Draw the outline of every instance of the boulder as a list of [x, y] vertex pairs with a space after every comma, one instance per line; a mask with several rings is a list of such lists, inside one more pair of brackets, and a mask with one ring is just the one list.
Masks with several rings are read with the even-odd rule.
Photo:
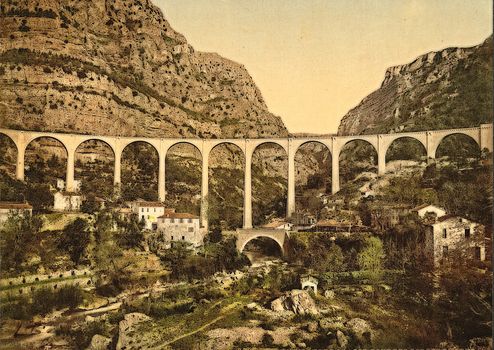
[[337, 342], [339, 347], [344, 348], [346, 348], [348, 344], [348, 340], [344, 333], [342, 331], [338, 330], [337, 329], [336, 336]]
[[131, 338], [129, 334], [137, 324], [144, 322], [150, 321], [152, 319], [145, 314], [139, 313], [130, 313], [125, 315], [123, 320], [119, 324], [119, 332], [117, 344], [116, 346], [116, 350], [122, 350], [127, 348]]
[[363, 345], [366, 344], [371, 344], [374, 336], [373, 331], [368, 322], [362, 319], [358, 318], [354, 318], [349, 320], [345, 325], [355, 337], [358, 342]]
[[287, 292], [282, 296], [276, 299], [271, 302], [271, 308], [273, 311], [280, 312], [287, 310], [299, 315], [311, 314], [315, 315], [319, 313], [314, 301], [307, 291], [301, 290], [294, 290]]
[[335, 292], [332, 290], [325, 290], [324, 294], [324, 298], [325, 297], [329, 299], [334, 299], [335, 295]]
[[98, 334], [97, 334], [93, 336], [90, 344], [86, 350], [106, 350], [108, 349], [111, 342], [111, 339]]
[[309, 322], [306, 327], [306, 328], [309, 333], [313, 333], [317, 331], [318, 327], [318, 323], [316, 322]]

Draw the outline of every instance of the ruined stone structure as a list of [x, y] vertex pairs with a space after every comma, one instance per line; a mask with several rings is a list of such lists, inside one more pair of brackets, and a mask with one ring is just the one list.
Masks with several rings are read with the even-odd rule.
[[493, 124], [483, 124], [478, 127], [401, 133], [370, 135], [336, 136], [288, 138], [230, 139], [168, 138], [120, 137], [26, 131], [6, 129], [0, 129], [0, 133], [5, 135], [12, 139], [17, 149], [17, 157], [16, 178], [24, 181], [24, 171], [25, 151], [30, 142], [42, 137], [57, 139], [65, 148], [67, 155], [66, 191], [74, 191], [74, 161], [76, 151], [81, 144], [90, 140], [98, 140], [104, 142], [112, 149], [114, 156], [114, 185], [121, 184], [121, 158], [123, 150], [129, 145], [135, 142], [145, 142], [155, 148], [159, 156], [159, 169], [158, 176], [159, 200], [165, 203], [165, 160], [168, 150], [176, 144], [185, 143], [195, 146], [200, 152], [202, 157], [201, 212], [201, 226], [207, 227], [208, 169], [211, 150], [220, 144], [233, 144], [241, 149], [245, 159], [244, 180], [244, 219], [243, 228], [248, 229], [252, 228], [252, 205], [251, 170], [253, 153], [258, 146], [267, 143], [273, 143], [283, 147], [288, 157], [288, 180], [287, 217], [291, 217], [295, 210], [295, 155], [298, 149], [303, 145], [310, 142], [317, 142], [327, 147], [332, 156], [332, 193], [339, 192], [339, 156], [344, 146], [351, 141], [362, 140], [373, 146], [378, 155], [378, 175], [383, 175], [386, 170], [385, 162], [387, 150], [394, 141], [403, 138], [411, 138], [420, 142], [426, 151], [428, 159], [435, 159], [436, 151], [441, 142], [445, 137], [455, 134], [462, 134], [471, 137], [479, 146], [481, 150], [487, 149], [492, 152], [493, 148]]

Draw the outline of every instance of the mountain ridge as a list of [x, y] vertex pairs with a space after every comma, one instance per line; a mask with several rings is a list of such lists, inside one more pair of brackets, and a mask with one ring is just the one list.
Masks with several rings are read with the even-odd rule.
[[69, 0], [24, 0], [16, 2], [10, 0], [0, 6], [0, 78], [4, 90], [0, 102], [0, 126], [34, 130], [89, 133], [122, 136], [182, 137], [200, 137], [209, 138], [285, 136], [289, 134], [280, 117], [269, 112], [260, 91], [243, 65], [214, 53], [195, 51], [182, 34], [173, 30], [160, 9], [147, 0], [124, 1], [120, 0], [98, 0], [93, 2]]
[[[477, 126], [482, 123], [491, 122], [493, 117], [492, 110], [492, 71], [492, 34], [479, 45], [464, 48], [450, 47], [437, 51], [432, 51], [419, 56], [414, 60], [406, 64], [388, 67], [380, 87], [362, 99], [358, 105], [348, 111], [341, 120], [338, 130], [338, 135], [381, 133], [408, 131], [418, 131], [430, 129]], [[472, 104], [473, 97], [477, 100], [477, 104]]]

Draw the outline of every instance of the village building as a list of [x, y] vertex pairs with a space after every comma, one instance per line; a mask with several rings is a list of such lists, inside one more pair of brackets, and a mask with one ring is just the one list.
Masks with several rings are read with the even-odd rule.
[[18, 215], [23, 216], [27, 214], [32, 215], [32, 207], [29, 203], [9, 202], [0, 202], [0, 224], [4, 223], [10, 216]]
[[380, 231], [388, 230], [401, 223], [406, 216], [410, 214], [413, 209], [411, 205], [405, 204], [401, 204], [387, 205], [380, 203], [378, 205], [374, 205], [370, 208], [371, 214], [371, 227]]
[[130, 203], [130, 207], [133, 213], [137, 214], [140, 221], [143, 221], [145, 225], [144, 226], [145, 229], [153, 230], [157, 230], [158, 218], [165, 214], [165, 208], [164, 204], [160, 202], [148, 201], [135, 201]]
[[305, 227], [306, 226], [310, 226], [314, 225], [317, 221], [316, 217], [308, 212], [298, 210], [293, 214], [292, 218], [293, 224], [296, 226], [301, 226]]
[[302, 290], [311, 291], [315, 294], [317, 295], [317, 292], [318, 280], [314, 277], [310, 275], [305, 275], [300, 278], [301, 288]]
[[[65, 180], [58, 178], [56, 184], [56, 188], [60, 191], [65, 191]], [[79, 192], [81, 189], [81, 180], [73, 180], [74, 192]]]
[[338, 221], [334, 219], [322, 219], [317, 222], [314, 226], [308, 229], [301, 231], [316, 232], [361, 232], [369, 230], [367, 227], [362, 225], [358, 223], [354, 223], [349, 221]]
[[80, 211], [81, 206], [84, 197], [82, 195], [74, 193], [62, 191], [54, 192], [53, 198], [54, 196], [54, 200], [53, 211]]
[[435, 222], [426, 225], [425, 244], [425, 250], [427, 255], [435, 267], [439, 265], [442, 260], [454, 254], [459, 254], [464, 257], [471, 258], [482, 261], [485, 260], [485, 244], [484, 229], [482, 225], [461, 217], [452, 215], [440, 216]]
[[436, 218], [442, 217], [446, 215], [446, 211], [443, 209], [439, 207], [432, 205], [428, 204], [424, 204], [419, 206], [412, 209], [411, 208], [411, 212], [416, 213], [420, 218], [424, 218], [427, 214], [430, 214], [435, 215]]
[[170, 248], [173, 242], [185, 242], [190, 243], [194, 248], [203, 245], [204, 234], [205, 234], [204, 230], [200, 228], [200, 220], [198, 216], [188, 213], [178, 213], [173, 209], [166, 209], [164, 214], [157, 219], [157, 230], [151, 240], [152, 249], [160, 250]]
[[286, 221], [286, 220], [278, 218], [276, 218], [261, 227], [264, 229], [284, 230], [292, 230], [293, 224]]

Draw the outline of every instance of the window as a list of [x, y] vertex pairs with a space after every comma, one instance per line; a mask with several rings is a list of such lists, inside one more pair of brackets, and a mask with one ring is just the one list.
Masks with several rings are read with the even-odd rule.
[[442, 237], [445, 238], [447, 238], [447, 230], [448, 229], [444, 228], [442, 233]]
[[475, 259], [480, 260], [481, 260], [481, 247], [476, 246], [474, 249], [474, 253]]
[[194, 230], [194, 228], [193, 227], [189, 227], [188, 230], [188, 232], [193, 232]]
[[170, 221], [172, 223], [174, 223], [174, 218], [171, 218]]
[[192, 219], [190, 217], [188, 220], [188, 223], [192, 223]]
[[182, 240], [185, 240], [185, 236], [182, 236]]
[[147, 212], [149, 212], [149, 208], [147, 208]]
[[178, 222], [183, 223], [183, 219], [182, 218], [178, 220], [180, 221]]
[[465, 231], [465, 238], [470, 238], [470, 232], [471, 234], [470, 229], [471, 228], [465, 228], [464, 233]]
[[145, 216], [143, 215], [141, 217], [143, 220]]
[[444, 246], [442, 247], [443, 255], [443, 256], [447, 256], [448, 252], [448, 246]]
[[173, 242], [174, 237], [172, 234], [171, 239]]

